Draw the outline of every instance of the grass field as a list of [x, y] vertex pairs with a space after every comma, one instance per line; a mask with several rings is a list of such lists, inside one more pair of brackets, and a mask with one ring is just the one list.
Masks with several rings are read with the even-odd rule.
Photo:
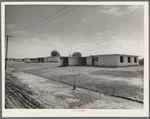
[[76, 82], [77, 87], [81, 87], [90, 90], [96, 91], [98, 90], [103, 93], [113, 95], [124, 97], [140, 101], [143, 101], [143, 76], [144, 68], [143, 66], [133, 67], [110, 68], [90, 67], [75, 66], [69, 67], [59, 67], [60, 63], [8, 63], [10, 67], [15, 69], [16, 70], [23, 71], [27, 73], [33, 74], [52, 80], [58, 81], [67, 84], [72, 85]]

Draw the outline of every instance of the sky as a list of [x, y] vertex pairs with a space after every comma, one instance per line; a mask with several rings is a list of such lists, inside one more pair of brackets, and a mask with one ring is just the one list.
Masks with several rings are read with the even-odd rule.
[[8, 51], [8, 58], [26, 58], [43, 57], [50, 56], [52, 50], [57, 50], [61, 56], [68, 56], [76, 52], [81, 52], [82, 56], [96, 55], [107, 54], [122, 54], [137, 55], [144, 58], [144, 6], [140, 5], [98, 5], [94, 6], [90, 5], [86, 6], [82, 5], [77, 6], [73, 5], [7, 5], [5, 8], [5, 34], [13, 36], [9, 38]]

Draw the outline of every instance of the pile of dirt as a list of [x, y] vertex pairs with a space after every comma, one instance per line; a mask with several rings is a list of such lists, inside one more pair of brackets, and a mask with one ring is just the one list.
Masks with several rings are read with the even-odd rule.
[[5, 84], [5, 107], [6, 109], [15, 108], [40, 108], [38, 109], [43, 108], [45, 107], [42, 105], [33, 98], [33, 95], [37, 95], [35, 94], [34, 93], [30, 91], [30, 89], [26, 87], [26, 86], [19, 82], [20, 81], [11, 75], [12, 74], [6, 73]]

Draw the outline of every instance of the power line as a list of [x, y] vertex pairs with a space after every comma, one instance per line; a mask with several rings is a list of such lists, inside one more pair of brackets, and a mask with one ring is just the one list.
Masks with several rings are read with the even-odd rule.
[[[36, 25], [49, 18], [60, 12], [70, 6], [66, 6], [66, 7], [60, 10], [48, 17], [39, 22], [34, 25], [30, 26], [32, 27]], [[28, 29], [27, 27], [26, 31]], [[29, 27], [29, 29], [30, 29], [30, 28]]]
[[25, 29], [23, 30], [27, 30], [33, 27], [47, 19], [51, 17], [60, 12], [70, 6], [66, 6], [66, 7], [62, 9], [51, 15], [40, 21], [36, 23]]
[[46, 24], [47, 23], [54, 20], [55, 19], [66, 14], [67, 13], [77, 8], [78, 7], [80, 6], [78, 6], [74, 8], [58, 16], [46, 22], [45, 23], [33, 28], [34, 29], [29, 29], [32, 30]]
[[[49, 18], [53, 16], [59, 12], [60, 12], [66, 8], [70, 6], [68, 6], [64, 8], [51, 15], [50, 16], [45, 18], [45, 19], [42, 20], [37, 23], [36, 23], [29, 27], [23, 30], [27, 30], [40, 23]], [[23, 34], [23, 33], [16, 36], [17, 37]]]
[[[25, 29], [27, 29], [34, 25], [38, 22], [44, 19], [42, 19], [41, 18], [44, 18], [45, 16], [47, 16], [48, 13], [49, 13], [49, 10], [47, 9], [48, 12], [45, 14], [45, 11], [44, 14], [40, 15], [40, 18], [36, 18], [36, 20], [33, 20], [33, 19], [28, 19], [27, 21], [29, 21], [30, 20], [31, 22], [28, 25], [26, 25], [27, 27]], [[57, 11], [58, 8], [56, 9], [51, 10], [52, 13], [53, 11]], [[41, 10], [40, 11], [38, 11], [38, 14], [42, 12]], [[37, 15], [35, 14], [31, 18], [32, 18]], [[47, 7], [46, 7], [43, 9], [42, 10], [45, 10]], [[64, 8], [64, 7], [63, 8]], [[39, 19], [40, 19], [40, 20]], [[33, 23], [33, 24], [32, 23]]]
[[7, 63], [7, 57], [8, 45], [8, 38], [10, 37], [14, 37], [12, 36], [7, 35], [5, 36], [7, 39], [6, 38], [7, 42], [6, 47], [6, 51], [5, 64], [5, 69], [6, 71]]
[[[30, 23], [32, 23], [31, 19], [32, 21], [32, 17], [33, 19], [38, 13], [39, 15], [39, 11], [37, 11], [30, 19], [28, 18], [25, 20], [20, 24], [21, 25], [16, 24], [21, 27], [21, 26], [29, 21], [31, 21], [28, 25], [30, 25]], [[46, 9], [46, 7], [42, 9], [41, 8], [40, 12]], [[17, 28], [17, 27], [16, 26], [16, 28]]]
[[[46, 22], [45, 23], [31, 29], [29, 30], [32, 30], [46, 24], [47, 23], [54, 20], [55, 19], [66, 14], [67, 13], [79, 7], [78, 5], [77, 7], [75, 7], [72, 9], [56, 17]], [[18, 34], [18, 36], [19, 36], [19, 35]]]

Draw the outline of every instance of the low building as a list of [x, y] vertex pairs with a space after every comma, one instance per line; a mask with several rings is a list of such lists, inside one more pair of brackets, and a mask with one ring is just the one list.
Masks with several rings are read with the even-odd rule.
[[19, 62], [23, 62], [24, 60], [25, 59], [19, 58], [20, 59], [12, 58], [7, 58], [7, 61], [12, 61]]
[[61, 61], [60, 57], [40, 57], [36, 58], [26, 58], [25, 57], [24, 62], [28, 63], [31, 62], [37, 62], [35, 63], [42, 62], [57, 62]]
[[14, 59], [12, 58], [7, 58], [7, 61], [14, 61]]
[[107, 67], [114, 67], [129, 66], [138, 66], [139, 64], [138, 60], [138, 56], [131, 55], [117, 54], [109, 54], [107, 55], [99, 55], [88, 57], [82, 57], [78, 58], [72, 57], [63, 57], [62, 60], [62, 66], [92, 66]]
[[16, 59], [17, 62], [23, 62], [23, 59]]
[[25, 58], [24, 61], [25, 63], [29, 63], [38, 62], [38, 58]]
[[45, 57], [44, 60], [44, 62], [57, 62], [61, 61], [61, 58], [59, 57]]
[[79, 58], [75, 57], [62, 57], [62, 66], [86, 66], [86, 57], [77, 57]]

